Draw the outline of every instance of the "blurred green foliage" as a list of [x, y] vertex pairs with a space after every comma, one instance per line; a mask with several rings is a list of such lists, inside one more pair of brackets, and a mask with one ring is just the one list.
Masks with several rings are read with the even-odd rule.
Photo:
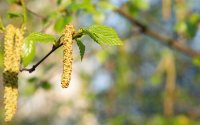
[[[144, 22], [158, 33], [167, 36], [178, 38], [184, 41], [191, 41], [189, 42], [184, 42], [185, 46], [189, 46], [193, 44], [193, 40], [197, 35], [200, 18], [199, 11], [199, 0], [194, 0], [188, 1], [182, 0], [186, 3], [183, 9], [186, 13], [183, 19], [179, 20], [176, 14], [178, 7], [176, 2], [172, 2], [169, 19], [165, 20], [162, 14], [162, 0], [157, 1], [149, 0], [70, 0], [66, 1], [62, 0], [52, 1], [47, 1], [31, 0], [26, 2], [28, 7], [31, 11], [28, 11], [28, 20], [25, 47], [25, 54], [23, 58], [28, 58], [23, 62], [25, 67], [32, 62], [34, 63], [41, 59], [43, 55], [49, 51], [49, 44], [38, 44], [37, 49], [34, 42], [50, 42], [52, 45], [61, 33], [65, 25], [71, 23], [75, 24], [76, 28], [94, 26], [87, 29], [85, 29], [87, 34], [94, 38], [95, 42], [102, 43], [102, 39], [107, 42], [100, 50], [98, 45], [93, 43], [91, 39], [85, 36], [77, 40], [78, 48], [74, 46], [74, 64], [71, 83], [69, 88], [64, 90], [60, 88], [60, 78], [62, 62], [62, 55], [60, 50], [51, 55], [33, 74], [25, 73], [21, 73], [19, 81], [20, 93], [19, 107], [17, 115], [14, 121], [9, 124], [18, 125], [91, 125], [189, 125], [200, 125], [199, 102], [199, 97], [200, 81], [199, 76], [200, 72], [199, 68], [200, 62], [198, 58], [191, 59], [178, 52], [173, 50], [168, 50], [175, 56], [176, 82], [176, 88], [174, 96], [174, 113], [171, 117], [167, 117], [164, 111], [166, 95], [166, 84], [167, 78], [166, 73], [161, 73], [157, 70], [164, 54], [163, 51], [166, 47], [158, 43], [157, 40], [145, 35], [137, 29], [137, 26], [132, 26], [129, 31], [126, 26], [130, 26], [130, 22], [122, 16], [120, 16], [114, 9], [123, 8], [130, 16], [138, 18], [140, 22]], [[5, 26], [10, 23], [21, 26], [21, 21], [17, 21], [21, 18], [22, 11], [16, 0], [9, 0], [5, 1], [0, 1], [0, 12], [2, 21]], [[130, 35], [122, 36], [124, 45], [119, 47], [107, 47], [107, 45], [115, 44], [110, 41], [116, 34], [113, 29], [117, 30], [119, 35], [126, 32]], [[0, 70], [3, 70], [2, 64], [3, 50], [1, 42], [0, 61]], [[114, 29], [100, 26], [99, 24], [109, 25]], [[80, 64], [79, 53], [81, 54], [81, 61], [84, 56], [83, 60]], [[1, 41], [3, 41], [3, 36], [0, 35]], [[36, 31], [36, 36], [31, 33]], [[121, 43], [118, 38], [116, 43]], [[1, 120], [3, 114], [1, 109]], [[169, 69], [173, 67], [167, 65]], [[33, 11], [37, 14], [30, 13]], [[54, 34], [50, 36], [46, 34]], [[0, 24], [0, 29], [3, 29]]]

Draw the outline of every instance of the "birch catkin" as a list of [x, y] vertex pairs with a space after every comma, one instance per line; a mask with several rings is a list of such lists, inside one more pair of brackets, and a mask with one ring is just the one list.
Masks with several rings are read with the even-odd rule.
[[64, 34], [63, 49], [64, 49], [63, 52], [63, 71], [61, 85], [62, 83], [62, 88], [67, 88], [71, 79], [72, 65], [72, 59], [73, 61], [72, 52], [72, 38], [73, 40], [72, 36], [75, 30], [74, 29], [73, 25], [66, 25], [64, 31], [63, 36]]
[[16, 111], [17, 106], [18, 90], [18, 77], [20, 61], [20, 57], [21, 49], [23, 42], [23, 31], [17, 28], [16, 28], [12, 25], [8, 25], [5, 30], [4, 45], [4, 70], [3, 74], [4, 88], [4, 96], [5, 114], [5, 122], [7, 122], [11, 121]]
[[4, 71], [9, 70], [11, 69], [12, 61], [12, 53], [14, 42], [15, 31], [15, 27], [12, 25], [8, 25], [5, 30], [4, 45]]

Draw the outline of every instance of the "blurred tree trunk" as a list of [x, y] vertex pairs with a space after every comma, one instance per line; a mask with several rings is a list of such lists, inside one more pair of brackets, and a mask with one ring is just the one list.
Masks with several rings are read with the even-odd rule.
[[164, 114], [167, 117], [172, 117], [174, 114], [174, 99], [176, 83], [176, 75], [175, 62], [173, 53], [169, 50], [168, 50], [166, 51], [165, 51], [161, 60], [157, 68], [156, 74], [160, 76], [160, 77], [165, 73], [166, 78], [164, 94], [163, 106]]
[[172, 53], [170, 53], [166, 55], [165, 67], [166, 71], [166, 84], [165, 89], [164, 106], [164, 114], [166, 117], [170, 117], [173, 116], [174, 112], [174, 97], [175, 93], [176, 79], [176, 75], [175, 66], [174, 57]]
[[164, 19], [167, 20], [171, 17], [171, 0], [162, 0], [162, 14]]

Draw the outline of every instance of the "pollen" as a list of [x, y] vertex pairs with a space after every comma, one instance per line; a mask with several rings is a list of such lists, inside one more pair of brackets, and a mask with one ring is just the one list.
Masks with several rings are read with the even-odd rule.
[[23, 42], [23, 30], [16, 28], [12, 25], [8, 25], [5, 30], [4, 45], [4, 61], [3, 59], [4, 65], [3, 79], [4, 85], [4, 101], [5, 119], [4, 117], [5, 122], [8, 122], [12, 120], [16, 112], [17, 107], [18, 91], [18, 76], [20, 64], [21, 50]]
[[75, 30], [74, 29], [73, 25], [66, 25], [64, 31], [63, 36], [64, 34], [63, 47], [63, 71], [61, 85], [62, 83], [62, 88], [67, 88], [69, 85], [71, 79], [72, 65], [73, 58], [72, 55], [72, 39], [73, 39], [72, 37]]

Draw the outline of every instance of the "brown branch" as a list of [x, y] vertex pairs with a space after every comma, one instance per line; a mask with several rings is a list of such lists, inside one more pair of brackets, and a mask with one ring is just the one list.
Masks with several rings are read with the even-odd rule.
[[181, 52], [188, 56], [193, 57], [199, 57], [200, 59], [200, 52], [198, 52], [186, 46], [185, 46], [179, 42], [178, 41], [178, 40], [168, 37], [166, 37], [160, 34], [159, 33], [152, 30], [145, 25], [140, 22], [132, 17], [132, 16], [125, 12], [121, 9], [116, 9], [115, 11], [118, 13], [122, 16], [129, 20], [132, 24], [133, 25], [134, 25], [138, 26], [141, 30], [141, 32], [153, 38], [158, 40], [160, 42]]
[[[64, 44], [62, 43], [56, 46], [53, 46], [50, 52], [47, 53], [40, 61], [35, 64], [30, 68], [24, 68], [20, 70], [20, 72], [27, 71], [30, 73], [33, 73], [31, 72], [35, 71], [36, 68], [48, 57], [56, 50], [62, 46]], [[81, 32], [77, 33], [76, 32], [73, 36], [73, 39], [81, 38], [80, 37], [84, 34]], [[59, 44], [62, 36], [58, 39], [57, 43], [58, 42]]]

